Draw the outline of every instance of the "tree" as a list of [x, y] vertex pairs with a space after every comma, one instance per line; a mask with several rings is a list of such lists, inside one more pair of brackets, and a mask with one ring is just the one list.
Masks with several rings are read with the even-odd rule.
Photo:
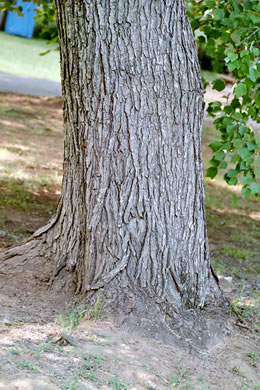
[[184, 0], [128, 0], [108, 1], [56, 0], [55, 5], [60, 45], [65, 137], [64, 149], [64, 176], [61, 197], [55, 217], [44, 227], [38, 230], [29, 241], [2, 254], [0, 272], [13, 272], [13, 264], [21, 264], [26, 258], [26, 270], [35, 270], [36, 264], [46, 264], [46, 274], [41, 277], [67, 280], [69, 274], [75, 278], [76, 292], [87, 294], [90, 301], [99, 297], [109, 309], [127, 323], [134, 325], [138, 324], [158, 330], [159, 326], [169, 335], [192, 338], [199, 346], [203, 341], [199, 339], [218, 325], [201, 308], [223, 306], [225, 302], [210, 264], [205, 217], [201, 148], [204, 88], [201, 80], [196, 47], [186, 13]]

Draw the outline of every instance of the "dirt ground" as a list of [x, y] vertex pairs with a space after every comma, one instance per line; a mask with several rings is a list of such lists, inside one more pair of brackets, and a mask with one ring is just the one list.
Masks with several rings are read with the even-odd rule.
[[[215, 181], [206, 182], [208, 231], [210, 243], [212, 263], [220, 278], [221, 286], [230, 302], [230, 314], [222, 340], [210, 350], [197, 353], [166, 345], [157, 340], [145, 337], [138, 328], [135, 333], [129, 334], [108, 320], [101, 303], [91, 310], [86, 307], [76, 310], [70, 292], [54, 292], [37, 280], [27, 280], [27, 289], [23, 291], [18, 283], [7, 275], [0, 275], [0, 390], [78, 390], [82, 389], [147, 390], [181, 389], [202, 390], [260, 390], [260, 263], [260, 213], [259, 200], [253, 199], [245, 200], [238, 196], [238, 205], [235, 210], [232, 206], [232, 194], [237, 188], [228, 188], [218, 177]], [[39, 227], [45, 224], [55, 210], [59, 195], [62, 176], [62, 165], [63, 145], [61, 100], [57, 98], [41, 98], [0, 94], [0, 248], [8, 247], [27, 237]], [[210, 122], [205, 121], [204, 160], [207, 161], [209, 152], [207, 145], [216, 135]]]

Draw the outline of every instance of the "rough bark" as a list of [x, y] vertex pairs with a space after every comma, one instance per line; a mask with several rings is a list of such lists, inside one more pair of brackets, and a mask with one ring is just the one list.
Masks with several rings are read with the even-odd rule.
[[197, 51], [183, 0], [55, 0], [60, 42], [65, 136], [64, 155], [64, 175], [61, 198], [55, 218], [46, 226], [35, 233], [34, 240], [40, 241], [39, 250], [43, 257], [50, 259], [56, 276], [65, 269], [76, 276], [77, 291], [94, 295], [98, 291], [104, 301], [118, 312], [131, 318], [145, 314], [149, 317], [164, 316], [166, 327], [188, 336], [181, 328], [185, 320], [190, 330], [199, 317], [190, 310], [224, 302], [210, 267], [205, 215], [201, 150], [203, 107], [203, 89], [197, 57]]

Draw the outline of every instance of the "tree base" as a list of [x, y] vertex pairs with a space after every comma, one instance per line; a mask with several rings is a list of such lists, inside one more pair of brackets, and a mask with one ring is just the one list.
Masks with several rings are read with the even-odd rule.
[[30, 293], [32, 302], [37, 305], [38, 298], [57, 302], [61, 312], [66, 307], [83, 310], [87, 307], [101, 305], [104, 310], [105, 316], [111, 318], [116, 325], [130, 332], [138, 332], [149, 338], [162, 341], [168, 344], [195, 351], [208, 350], [219, 344], [224, 335], [227, 316], [227, 300], [219, 293], [218, 305], [211, 304], [202, 309], [188, 309], [168, 303], [157, 298], [147, 289], [140, 288], [129, 280], [124, 270], [106, 285], [83, 294], [79, 294], [75, 296], [77, 283], [74, 272], [67, 271], [64, 267], [57, 275], [54, 261], [43, 255], [49, 251], [41, 238], [37, 237], [8, 250], [0, 254], [0, 273], [1, 277], [0, 288], [6, 294], [18, 295], [26, 300]]

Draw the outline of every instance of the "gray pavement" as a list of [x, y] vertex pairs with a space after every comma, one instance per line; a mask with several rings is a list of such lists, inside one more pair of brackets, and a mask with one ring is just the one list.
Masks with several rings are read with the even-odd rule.
[[48, 97], [57, 96], [61, 96], [61, 84], [58, 82], [35, 78], [29, 77], [24, 77], [7, 73], [0, 72], [0, 92], [11, 92], [28, 95], [35, 96], [50, 96]]

